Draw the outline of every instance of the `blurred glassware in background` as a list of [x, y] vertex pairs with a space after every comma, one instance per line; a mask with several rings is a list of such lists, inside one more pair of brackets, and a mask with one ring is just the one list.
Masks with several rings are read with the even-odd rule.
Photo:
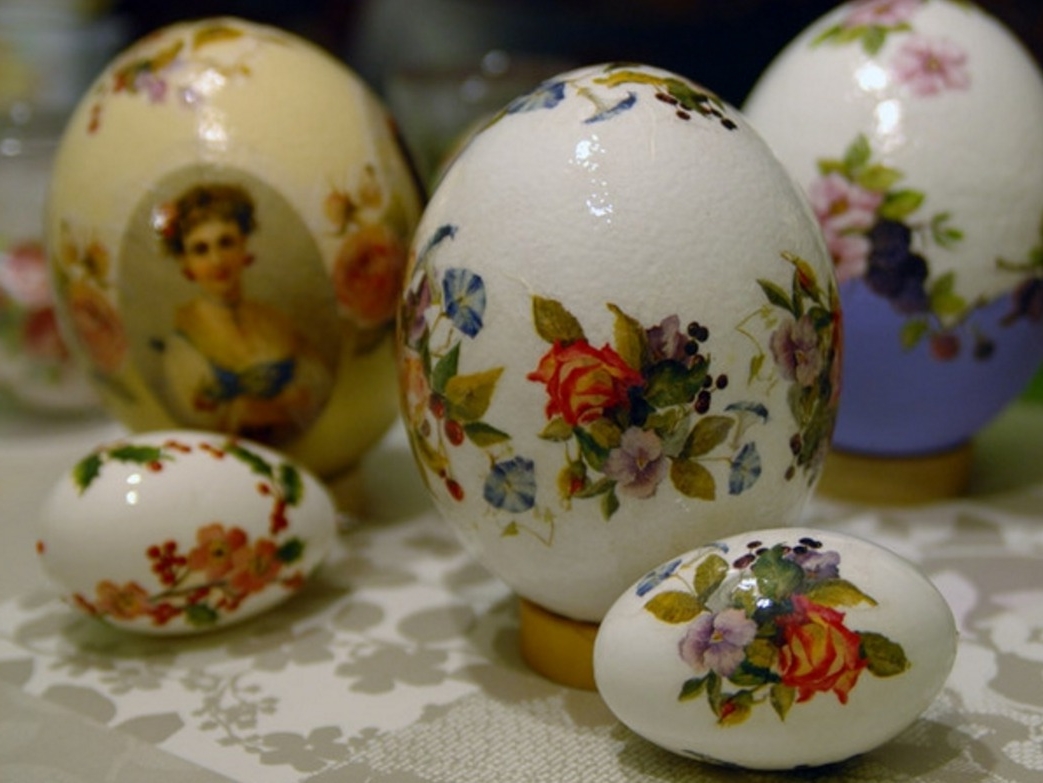
[[122, 40], [120, 19], [108, 13], [109, 3], [87, 0], [0, 0], [0, 393], [0, 407], [10, 407], [10, 402], [45, 413], [78, 413], [97, 410], [98, 402], [82, 370], [74, 363], [59, 332], [46, 265], [46, 250], [43, 239], [44, 209], [54, 153], [69, 111]]
[[54, 308], [54, 299], [48, 275], [43, 237], [44, 207], [53, 158], [62, 127], [61, 117], [53, 114], [37, 114], [27, 102], [19, 102], [10, 106], [0, 121], [0, 385], [24, 405], [51, 412], [76, 412], [94, 408], [98, 404], [84, 373], [73, 360], [60, 334]]
[[513, 55], [503, 50], [495, 49], [484, 54], [474, 66], [406, 66], [390, 74], [386, 89], [390, 109], [396, 118], [421, 180], [429, 189], [433, 189], [441, 171], [478, 125], [517, 97], [527, 93], [546, 79], [571, 67], [569, 63], [548, 57]]

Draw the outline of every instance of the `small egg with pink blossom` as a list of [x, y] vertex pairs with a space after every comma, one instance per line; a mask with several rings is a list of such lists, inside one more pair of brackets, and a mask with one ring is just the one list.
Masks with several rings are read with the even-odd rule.
[[126, 630], [153, 635], [193, 634], [216, 629], [252, 617], [289, 599], [305, 587], [335, 543], [337, 512], [326, 487], [303, 466], [264, 445], [215, 433], [177, 430], [127, 436], [100, 445], [77, 461], [56, 481], [39, 511], [37, 551], [44, 570], [69, 605], [92, 618]]

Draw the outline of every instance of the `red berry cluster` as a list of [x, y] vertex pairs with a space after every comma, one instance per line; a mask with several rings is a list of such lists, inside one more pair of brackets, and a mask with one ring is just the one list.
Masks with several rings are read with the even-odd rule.
[[178, 546], [175, 541], [169, 540], [161, 545], [154, 545], [148, 548], [146, 554], [152, 562], [152, 570], [157, 576], [161, 583], [168, 586], [176, 584], [178, 580], [177, 570], [183, 568], [187, 563], [187, 559], [178, 553]]

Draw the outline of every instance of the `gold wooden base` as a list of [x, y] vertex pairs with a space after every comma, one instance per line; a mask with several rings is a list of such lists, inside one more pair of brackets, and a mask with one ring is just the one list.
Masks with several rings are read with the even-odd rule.
[[533, 671], [558, 684], [579, 689], [596, 690], [593, 669], [593, 654], [594, 642], [599, 626], [595, 623], [573, 620], [551, 612], [523, 598], [519, 605], [520, 627], [520, 647], [522, 658]]
[[844, 501], [869, 503], [877, 505], [915, 505], [964, 495], [969, 487], [973, 454], [973, 447], [969, 442], [949, 451], [918, 457], [880, 457], [833, 450], [827, 457], [818, 490], [821, 495]]

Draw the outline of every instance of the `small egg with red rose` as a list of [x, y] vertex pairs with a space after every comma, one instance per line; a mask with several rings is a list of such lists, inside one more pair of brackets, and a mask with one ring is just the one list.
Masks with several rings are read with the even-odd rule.
[[639, 735], [671, 752], [702, 761], [762, 770], [816, 766], [842, 761], [888, 742], [914, 723], [940, 692], [955, 662], [957, 636], [954, 616], [944, 596], [918, 566], [879, 544], [845, 533], [801, 527], [749, 531], [682, 553], [649, 571], [618, 598], [603, 620], [595, 642], [594, 671], [599, 693], [618, 719]]

